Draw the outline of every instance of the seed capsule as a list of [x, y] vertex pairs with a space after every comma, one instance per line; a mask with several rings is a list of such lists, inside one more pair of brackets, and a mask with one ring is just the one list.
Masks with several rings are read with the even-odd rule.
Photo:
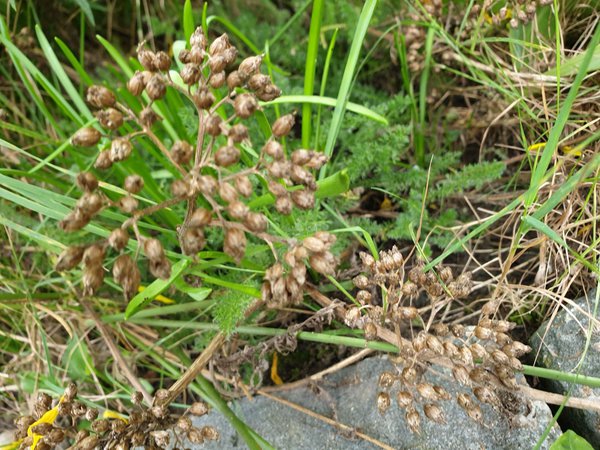
[[400, 376], [402, 381], [406, 384], [414, 384], [417, 378], [417, 371], [415, 367], [405, 367], [402, 371]]
[[292, 202], [290, 197], [286, 195], [287, 196], [278, 197], [276, 200], [275, 204], [275, 208], [280, 214], [287, 215], [291, 214], [293, 206]]
[[157, 278], [162, 279], [168, 279], [171, 274], [171, 265], [169, 261], [165, 258], [162, 259], [153, 261], [154, 260], [150, 260], [149, 265], [149, 269], [152, 275]]
[[156, 68], [160, 71], [168, 71], [171, 65], [171, 59], [167, 53], [163, 51], [160, 51], [156, 53], [155, 58], [155, 62]]
[[144, 185], [144, 181], [142, 177], [138, 175], [130, 175], [125, 178], [124, 182], [124, 186], [125, 190], [132, 194], [136, 194], [140, 192]]
[[411, 393], [407, 391], [399, 391], [396, 397], [398, 404], [400, 408], [406, 408], [410, 407], [413, 403], [413, 398]]
[[71, 246], [64, 250], [59, 256], [55, 268], [58, 271], [69, 270], [77, 266], [81, 261], [84, 253], [85, 247], [81, 246]]
[[317, 253], [321, 252], [325, 250], [325, 245], [323, 241], [313, 236], [310, 236], [304, 239], [302, 244], [304, 248], [305, 248], [310, 252]]
[[118, 162], [127, 159], [130, 155], [132, 151], [133, 147], [130, 141], [125, 138], [117, 138], [112, 141], [110, 151], [110, 157], [113, 162]]
[[315, 197], [314, 193], [310, 190], [304, 189], [296, 190], [291, 193], [291, 198], [293, 203], [299, 208], [305, 210], [309, 210], [314, 208], [315, 202]]
[[482, 361], [488, 356], [488, 354], [486, 350], [481, 344], [477, 343], [474, 343], [469, 346], [469, 348], [472, 354], [473, 358]]
[[273, 140], [269, 140], [265, 145], [262, 150], [265, 153], [270, 156], [275, 160], [281, 160], [285, 157], [282, 145], [278, 142]]
[[165, 258], [165, 255], [163, 247], [159, 240], [154, 238], [150, 238], [145, 240], [143, 246], [146, 257], [150, 260], [157, 261]]
[[133, 197], [129, 195], [127, 195], [119, 199], [118, 206], [123, 212], [128, 213], [132, 213], [137, 210], [139, 204], [138, 200]]
[[144, 127], [151, 128], [154, 123], [161, 118], [159, 115], [154, 112], [150, 106], [146, 106], [148, 107], [143, 108], [140, 113], [139, 118], [140, 122]]
[[201, 109], [206, 110], [210, 108], [214, 103], [216, 99], [213, 93], [207, 88], [201, 88], [193, 95], [193, 99], [196, 106]]
[[141, 95], [146, 85], [147, 76], [144, 73], [137, 71], [130, 79], [127, 83], [127, 88], [132, 95], [137, 96]]
[[385, 371], [380, 374], [378, 383], [380, 387], [384, 389], [388, 389], [393, 386], [396, 380], [396, 378], [394, 374], [390, 372], [386, 371]]
[[87, 147], [92, 146], [98, 143], [101, 137], [101, 133], [93, 127], [85, 127], [80, 129], [75, 133], [71, 139], [72, 145], [76, 146]]
[[96, 177], [92, 173], [88, 172], [82, 172], [77, 175], [76, 180], [78, 186], [84, 191], [88, 192], [92, 192], [97, 189], [98, 185], [98, 181]]
[[255, 92], [259, 100], [267, 102], [273, 100], [277, 98], [281, 95], [281, 91], [275, 84], [270, 84], [261, 89]]
[[253, 191], [252, 184], [248, 177], [244, 176], [238, 176], [235, 180], [235, 187], [238, 192], [243, 196], [247, 198], [251, 196]]
[[474, 332], [475, 335], [478, 339], [485, 340], [491, 339], [493, 336], [493, 332], [491, 329], [482, 327], [483, 326], [476, 326]]
[[227, 182], [222, 182], [219, 188], [219, 195], [225, 202], [230, 203], [236, 201], [238, 198], [238, 194], [235, 188], [231, 184]]
[[502, 365], [510, 365], [510, 358], [503, 351], [496, 349], [491, 352], [491, 357], [494, 361], [495, 362]]
[[238, 201], [233, 201], [228, 205], [227, 211], [230, 217], [236, 220], [244, 220], [249, 213], [249, 209], [247, 205], [242, 202]]
[[224, 33], [215, 39], [211, 44], [209, 48], [209, 55], [213, 55], [221, 53], [227, 49], [230, 45], [228, 34]]
[[107, 87], [97, 85], [93, 85], [88, 88], [87, 92], [86, 97], [87, 102], [94, 107], [99, 108], [105, 108], [114, 106], [116, 99], [114, 94]]
[[449, 400], [452, 398], [450, 394], [442, 387], [435, 384], [434, 389], [435, 391], [438, 396], [438, 400]]
[[468, 416], [473, 420], [479, 423], [481, 423], [483, 419], [483, 415], [482, 411], [480, 407], [476, 405], [473, 405], [473, 407], [466, 410]]
[[294, 115], [292, 114], [289, 114], [282, 116], [275, 121], [272, 127], [272, 132], [274, 137], [279, 138], [285, 136], [290, 132], [295, 122]]
[[435, 353], [442, 355], [444, 354], [444, 348], [440, 341], [436, 336], [429, 334], [426, 338], [426, 344], [427, 348], [428, 348]]
[[203, 227], [210, 224], [212, 217], [212, 211], [203, 208], [199, 208], [195, 210], [190, 219], [189, 224], [192, 227]]
[[185, 232], [181, 238], [180, 242], [184, 254], [189, 255], [194, 255], [201, 251], [204, 247], [206, 243], [205, 237], [203, 232], [201, 228], [189, 227]]
[[256, 73], [249, 78], [247, 84], [250, 89], [256, 91], [265, 88], [271, 81], [269, 76], [260, 73]]
[[235, 98], [234, 103], [234, 108], [237, 116], [241, 118], [248, 118], [256, 111], [258, 107], [258, 103], [253, 95], [247, 94], [240, 94]]
[[225, 71], [220, 71], [222, 72], [212, 73], [209, 79], [209, 84], [213, 89], [217, 89], [225, 85], [227, 77], [226, 76]]
[[231, 145], [227, 145], [219, 148], [215, 153], [215, 162], [218, 166], [223, 167], [228, 167], [238, 162], [240, 157], [240, 151], [236, 147]]
[[457, 402], [463, 409], [467, 410], [471, 409], [476, 406], [475, 405], [469, 395], [465, 393], [459, 393], [457, 396]]
[[380, 413], [380, 414], [384, 414], [389, 408], [391, 404], [391, 400], [389, 394], [386, 392], [379, 392], [377, 398], [377, 407]]
[[201, 78], [201, 73], [200, 69], [197, 65], [192, 63], [189, 63], [184, 65], [180, 72], [180, 75], [184, 83], [189, 86], [196, 84]]
[[434, 386], [428, 383], [421, 383], [417, 384], [416, 388], [420, 396], [427, 400], [431, 400], [435, 401], [438, 400], [438, 395], [434, 388]]
[[453, 369], [452, 368], [453, 377], [454, 377], [456, 381], [463, 385], [470, 385], [469, 371], [463, 366], [461, 365], [455, 365]]
[[492, 390], [484, 386], [478, 386], [473, 388], [473, 392], [476, 397], [480, 402], [489, 404], [494, 405], [498, 404], [499, 400]]
[[228, 74], [226, 82], [229, 89], [232, 90], [243, 85], [244, 81], [241, 76], [239, 72], [236, 70]]
[[239, 143], [243, 141], [248, 138], [248, 131], [247, 127], [242, 124], [237, 124], [232, 126], [228, 133], [228, 137], [235, 143]]
[[137, 53], [138, 59], [141, 65], [147, 70], [152, 72], [156, 70], [156, 66], [155, 61], [156, 61], [154, 52], [149, 50], [138, 47]]
[[365, 339], [368, 340], [372, 340], [376, 339], [377, 335], [377, 328], [375, 324], [371, 322], [367, 322], [364, 326], [364, 330], [363, 328]]
[[121, 251], [126, 245], [129, 239], [129, 236], [126, 230], [122, 228], [116, 228], [110, 233], [108, 240], [108, 244], [117, 251]]
[[419, 413], [413, 408], [409, 408], [411, 409], [408, 409], [405, 417], [406, 417], [407, 424], [411, 432], [415, 433], [420, 434], [420, 423], [421, 421]]
[[242, 230], [235, 228], [230, 228], [226, 230], [225, 235], [224, 241], [223, 250], [226, 254], [232, 257], [234, 261], [238, 264], [240, 263], [245, 253], [246, 247], [246, 239], [245, 234]]
[[115, 130], [122, 126], [123, 122], [123, 114], [119, 111], [113, 108], [107, 108], [96, 113], [96, 116], [102, 126], [111, 130]]
[[437, 423], [441, 424], [445, 424], [446, 422], [443, 412], [441, 408], [434, 404], [424, 404], [423, 409], [426, 417]]
[[157, 100], [162, 98], [166, 93], [166, 85], [164, 80], [162, 76], [158, 74], [156, 74], [151, 77], [146, 86], [146, 91], [151, 100]]
[[238, 70], [243, 78], [248, 78], [254, 74], [259, 70], [262, 63], [262, 56], [253, 56], [245, 58], [239, 65]]
[[222, 133], [221, 126], [222, 120], [220, 116], [216, 115], [210, 115], [206, 121], [206, 132], [211, 136], [218, 136]]

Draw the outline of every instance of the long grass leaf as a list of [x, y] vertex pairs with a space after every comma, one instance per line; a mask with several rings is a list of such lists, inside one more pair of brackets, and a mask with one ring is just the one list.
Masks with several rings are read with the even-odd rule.
[[[305, 64], [304, 87], [303, 91], [305, 96], [310, 96], [314, 94], [314, 87], [320, 37], [322, 16], [323, 16], [323, 0], [314, 0], [312, 10]], [[312, 124], [312, 108], [310, 103], [303, 103], [302, 110], [302, 146], [307, 149], [310, 145]]]

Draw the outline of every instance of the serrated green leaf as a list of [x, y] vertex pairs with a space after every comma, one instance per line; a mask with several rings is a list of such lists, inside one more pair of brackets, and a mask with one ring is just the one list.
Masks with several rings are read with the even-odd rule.
[[190, 261], [186, 259], [184, 259], [173, 265], [170, 278], [166, 280], [157, 279], [142, 291], [132, 298], [128, 304], [125, 313], [125, 319], [127, 320], [149, 303], [158, 295], [160, 294], [178, 279], [189, 265]]
[[238, 323], [244, 316], [246, 310], [254, 300], [252, 296], [244, 295], [230, 295], [220, 298], [214, 311], [214, 321], [218, 324], [220, 329], [227, 334], [231, 333]]
[[573, 430], [568, 430], [564, 433], [551, 445], [550, 450], [593, 450], [593, 447], [582, 437], [576, 434]]

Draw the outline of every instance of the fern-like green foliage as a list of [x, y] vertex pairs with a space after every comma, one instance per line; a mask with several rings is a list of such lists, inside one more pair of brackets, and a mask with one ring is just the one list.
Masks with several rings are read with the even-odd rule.
[[[337, 169], [347, 168], [353, 186], [382, 191], [392, 202], [398, 214], [395, 220], [385, 220], [378, 223], [361, 220], [353, 220], [354, 224], [366, 227], [375, 236], [385, 239], [412, 240], [416, 230], [421, 224], [421, 236], [428, 236], [428, 243], [441, 248], [445, 247], [454, 236], [447, 228], [456, 224], [459, 215], [449, 202], [450, 198], [455, 198], [464, 192], [474, 189], [479, 190], [502, 175], [505, 165], [500, 161], [484, 162], [463, 166], [460, 160], [462, 152], [442, 149], [428, 156], [429, 166], [425, 170], [414, 163], [410, 147], [410, 118], [408, 97], [399, 95], [387, 100], [382, 100], [378, 106], [369, 105], [388, 119], [390, 124], [387, 128], [357, 116], [349, 116], [345, 118], [347, 125], [340, 136], [340, 151], [335, 163]], [[452, 137], [447, 135], [447, 146], [453, 146]]]

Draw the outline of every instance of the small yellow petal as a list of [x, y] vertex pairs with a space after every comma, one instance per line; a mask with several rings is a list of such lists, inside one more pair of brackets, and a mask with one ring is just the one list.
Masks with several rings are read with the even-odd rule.
[[282, 385], [283, 381], [282, 380], [278, 374], [278, 355], [276, 351], [273, 355], [270, 377], [274, 384], [278, 385]]
[[[172, 304], [176, 303], [175, 300], [169, 298], [159, 294], [160, 295], [155, 296], [154, 299], [155, 300], [165, 304]], [[145, 290], [145, 287], [140, 285], [138, 288], [138, 292], [141, 292]]]
[[561, 150], [564, 154], [572, 156], [581, 156], [582, 154], [582, 150], [581, 148], [577, 146], [573, 147], [566, 145], [561, 147]]
[[531, 152], [535, 152], [544, 148], [545, 148], [546, 144], [545, 142], [543, 142], [539, 143], [533, 144], [528, 147], [528, 151]]
[[105, 410], [103, 414], [103, 418], [112, 419], [119, 419], [125, 422], [125, 423], [129, 423], [127, 417], [118, 413], [114, 411], [109, 410]]

